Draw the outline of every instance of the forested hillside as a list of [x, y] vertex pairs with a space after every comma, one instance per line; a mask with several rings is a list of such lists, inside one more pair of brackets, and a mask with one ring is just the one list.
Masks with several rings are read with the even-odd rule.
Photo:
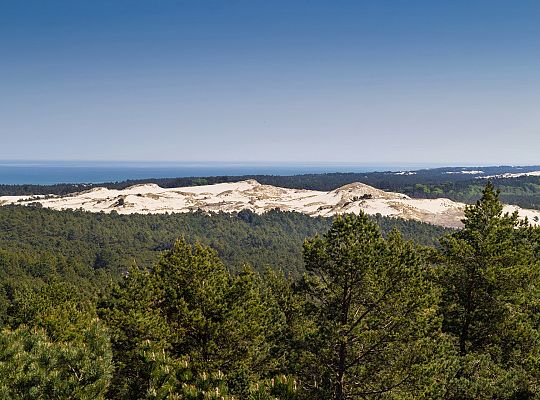
[[[464, 229], [449, 232], [409, 222], [373, 219], [363, 215], [343, 215], [332, 220], [314, 219], [297, 214], [274, 212], [268, 214], [127, 216], [52, 211], [8, 206], [1, 212], [2, 328], [0, 335], [0, 397], [8, 399], [201, 399], [230, 400], [461, 399], [532, 399], [540, 397], [540, 331], [537, 311], [540, 303], [540, 230], [518, 220], [517, 215], [503, 215], [497, 191], [488, 183], [478, 204], [466, 208]], [[426, 243], [444, 233], [437, 247], [424, 246], [405, 239], [419, 234]], [[206, 245], [191, 243], [199, 235], [205, 243], [224, 245], [217, 251]], [[187, 237], [173, 242], [159, 236], [165, 233]], [[137, 264], [126, 270], [126, 261], [137, 259]], [[391, 225], [408, 232], [388, 231]]]
[[[314, 218], [298, 213], [273, 211], [260, 215], [245, 211], [235, 214], [224, 213], [212, 214], [199, 212], [193, 213], [135, 215], [125, 215], [83, 212], [79, 211], [53, 211], [48, 209], [18, 206], [0, 206], [0, 249], [35, 257], [50, 257], [75, 266], [86, 274], [94, 275], [103, 272], [121, 275], [134, 263], [140, 266], [151, 265], [163, 250], [168, 249], [177, 238], [183, 237], [190, 242], [199, 241], [214, 248], [230, 270], [237, 271], [246, 263], [261, 271], [268, 266], [298, 277], [304, 270], [301, 255], [301, 244], [306, 237], [325, 232], [331, 224], [331, 219]], [[431, 245], [447, 230], [429, 224], [381, 217], [374, 217], [385, 233], [396, 226], [405, 236], [422, 244]]]

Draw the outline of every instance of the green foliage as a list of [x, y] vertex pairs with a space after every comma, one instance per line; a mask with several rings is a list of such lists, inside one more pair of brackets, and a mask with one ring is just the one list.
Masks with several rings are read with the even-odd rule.
[[[298, 400], [298, 384], [294, 378], [282, 375], [269, 379], [254, 382], [238, 375], [232, 379], [219, 370], [211, 373], [204, 371], [195, 371], [188, 357], [173, 359], [164, 351], [151, 350], [151, 346], [142, 352], [147, 368], [151, 371], [149, 388], [144, 398], [150, 399], [219, 400], [233, 400], [237, 399], [254, 400]], [[242, 385], [246, 387], [240, 395], [232, 395], [229, 388], [235, 384], [235, 381], [243, 380]]]
[[291, 278], [287, 278], [284, 273], [269, 269], [263, 274], [261, 282], [265, 303], [270, 310], [271, 325], [272, 329], [267, 332], [267, 338], [273, 345], [270, 349], [270, 356], [265, 362], [273, 366], [273, 371], [294, 376], [299, 376], [301, 369], [306, 365], [307, 359], [306, 344], [310, 335], [314, 333], [316, 329], [315, 323], [306, 313], [307, 300], [301, 291], [302, 282], [294, 282]]
[[[470, 179], [462, 181], [450, 181], [440, 180], [423, 184], [412, 184], [398, 185], [391, 189], [405, 193], [413, 197], [428, 198], [433, 198], [446, 197], [453, 200], [471, 204], [478, 200], [482, 195], [485, 184], [485, 181], [476, 179]], [[536, 176], [524, 176], [516, 178], [495, 178], [494, 180], [499, 188], [501, 200], [508, 204], [514, 204], [525, 208], [540, 209], [540, 177]], [[383, 186], [384, 190], [391, 188]]]
[[113, 293], [110, 299], [101, 304], [100, 313], [111, 328], [115, 360], [121, 372], [111, 391], [116, 398], [131, 398], [144, 388], [151, 392], [152, 371], [141, 354], [147, 354], [149, 346], [154, 346], [153, 354], [163, 352], [165, 359], [170, 359], [172, 364], [189, 357], [190, 368], [195, 375], [220, 371], [230, 379], [227, 383], [231, 392], [240, 394], [249, 392], [249, 383], [270, 374], [272, 364], [263, 362], [269, 358], [272, 342], [267, 339], [267, 332], [272, 331], [270, 310], [261, 291], [259, 277], [248, 268], [238, 275], [231, 275], [213, 250], [199, 244], [193, 246], [180, 239], [174, 245], [151, 270], [143, 271], [132, 270]]
[[4, 330], [0, 333], [0, 398], [8, 399], [103, 399], [112, 373], [112, 368], [109, 338], [97, 321], [93, 322], [79, 333], [79, 339], [66, 342], [52, 340], [43, 329], [32, 329], [22, 325], [14, 331]]
[[[540, 229], [519, 221], [516, 215], [503, 215], [498, 192], [488, 183], [476, 205], [466, 207], [463, 230], [450, 231], [424, 224], [376, 217], [346, 215], [330, 220], [274, 211], [260, 216], [245, 210], [237, 214], [113, 215], [53, 211], [39, 208], [0, 207], [0, 397], [7, 399], [190, 399], [242, 400], [383, 399], [514, 400], [540, 398]], [[450, 232], [437, 247], [422, 247], [404, 239], [415, 238], [417, 243], [430, 243], [443, 232]], [[304, 243], [302, 255], [301, 237], [312, 236]], [[439, 190], [423, 183], [430, 193]], [[184, 234], [186, 239], [172, 240]]]
[[[213, 247], [231, 270], [240, 271], [245, 262], [262, 271], [266, 267], [280, 268], [296, 275], [302, 270], [301, 244], [304, 237], [326, 230], [330, 221], [323, 218], [311, 218], [305, 215], [294, 213], [271, 212], [261, 216], [250, 213], [235, 214], [211, 214], [197, 213], [162, 215], [130, 215], [98, 214], [75, 211], [58, 211], [28, 208], [20, 206], [2, 206], [0, 210], [0, 248], [12, 253], [18, 253], [29, 261], [16, 262], [18, 271], [13, 271], [8, 276], [25, 275], [35, 279], [48, 279], [54, 275], [73, 281], [86, 279], [91, 285], [102, 286], [111, 276], [116, 277], [127, 271], [134, 262], [140, 265], [151, 265], [157, 261], [161, 252], [171, 247], [177, 237], [183, 236], [191, 242], [199, 241]], [[51, 270], [43, 270], [44, 266]]]
[[444, 331], [451, 335], [454, 341], [457, 355], [454, 375], [448, 384], [447, 398], [457, 399], [530, 398], [538, 394], [538, 367], [540, 360], [540, 333], [538, 329], [538, 315], [540, 296], [540, 280], [537, 247], [539, 242], [534, 240], [534, 231], [518, 219], [516, 214], [503, 214], [498, 195], [492, 184], [488, 184], [476, 205], [467, 207], [465, 212], [464, 229], [442, 240], [442, 267], [440, 271], [440, 283], [443, 289], [443, 301]]
[[156, 299], [163, 295], [156, 284], [155, 280], [151, 280], [148, 272], [133, 268], [129, 274], [99, 306], [99, 313], [110, 328], [112, 345], [116, 370], [109, 392], [109, 398], [139, 398], [137, 393], [143, 393], [149, 390], [150, 377], [152, 373], [143, 354], [151, 344], [154, 351], [160, 351], [170, 348], [169, 339], [170, 331], [165, 318], [156, 306]]
[[65, 283], [53, 282], [37, 288], [25, 287], [13, 293], [13, 301], [9, 307], [4, 319], [11, 329], [5, 328], [0, 335], [0, 384], [2, 398], [17, 399], [51, 398], [66, 399], [90, 399], [103, 398], [113, 373], [112, 354], [109, 336], [107, 330], [97, 318], [94, 301], [75, 286]]
[[14, 294], [12, 303], [8, 310], [8, 324], [14, 327], [24, 324], [38, 326], [45, 329], [51, 338], [58, 341], [68, 341], [75, 337], [96, 318], [95, 304], [93, 299], [73, 285], [59, 282], [52, 282], [39, 288], [33, 288], [25, 287]]
[[[148, 266], [154, 264], [158, 259], [161, 251], [169, 249], [177, 238], [182, 236], [192, 243], [198, 241], [215, 249], [227, 267], [234, 271], [241, 271], [244, 264], [248, 263], [259, 272], [269, 267], [300, 277], [304, 270], [301, 249], [304, 238], [327, 230], [332, 221], [326, 218], [314, 218], [300, 213], [272, 211], [260, 216], [247, 210], [236, 214], [179, 213], [168, 215], [128, 215], [100, 214], [76, 211], [58, 211], [17, 206], [1, 206], [0, 211], [0, 263], [2, 263], [2, 250], [18, 254], [19, 260], [4, 260], [8, 277], [25, 276], [44, 281], [57, 277], [88, 286], [102, 286], [110, 280], [124, 273], [135, 263]], [[404, 231], [404, 235], [423, 244], [433, 244], [446, 230], [427, 224], [380, 217], [376, 219], [385, 233], [396, 227]]]
[[308, 272], [306, 292], [318, 331], [310, 338], [313, 365], [305, 372], [311, 375], [304, 380], [312, 383], [310, 389], [314, 398], [351, 399], [414, 390], [418, 399], [422, 393], [421, 381], [426, 378], [429, 368], [423, 365], [434, 347], [434, 341], [437, 337], [439, 321], [437, 314], [437, 292], [430, 281], [430, 272], [419, 251], [409, 242], [404, 241], [397, 232], [392, 232], [386, 241], [377, 227], [366, 215], [350, 215], [336, 218], [329, 232], [322, 238], [316, 237], [304, 243], [304, 256]]

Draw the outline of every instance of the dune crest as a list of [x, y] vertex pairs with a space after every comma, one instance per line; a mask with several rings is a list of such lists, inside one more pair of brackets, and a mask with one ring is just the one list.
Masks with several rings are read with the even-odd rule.
[[[460, 227], [465, 205], [445, 198], [433, 199], [415, 199], [401, 193], [387, 192], [359, 182], [348, 184], [328, 192], [311, 190], [285, 188], [259, 184], [255, 179], [231, 183], [175, 188], [162, 188], [155, 184], [147, 184], [135, 185], [122, 190], [96, 188], [63, 196], [8, 196], [0, 197], [0, 205], [10, 204], [35, 205], [37, 201], [44, 207], [58, 210], [71, 209], [81, 209], [86, 211], [107, 213], [115, 211], [121, 214], [180, 213], [200, 210], [208, 212], [225, 212], [232, 213], [247, 209], [257, 213], [263, 213], [273, 209], [298, 212], [313, 216], [322, 216], [327, 217], [339, 214], [364, 212], [371, 215], [379, 214], [386, 216], [415, 220], [448, 227]], [[505, 206], [505, 211], [509, 212], [518, 211], [521, 217], [528, 217], [531, 222], [537, 224], [540, 217], [540, 211], [525, 209], [514, 206]]]

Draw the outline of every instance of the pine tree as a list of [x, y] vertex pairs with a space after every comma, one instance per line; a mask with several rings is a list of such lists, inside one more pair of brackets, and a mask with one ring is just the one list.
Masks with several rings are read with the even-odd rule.
[[429, 279], [429, 270], [419, 251], [410, 243], [405, 241], [394, 230], [385, 241], [377, 226], [364, 214], [337, 217], [328, 233], [321, 238], [317, 237], [306, 241], [304, 245], [305, 264], [308, 272], [306, 292], [318, 330], [312, 338], [312, 355], [311, 376], [304, 376], [304, 382], [311, 385], [312, 398], [353, 399], [369, 397], [379, 398], [386, 395], [413, 393], [415, 398], [421, 398], [423, 394], [421, 379], [425, 379], [430, 373], [424, 364], [431, 359], [428, 355], [439, 326], [437, 315], [437, 294]]
[[150, 347], [156, 352], [170, 350], [170, 338], [172, 334], [165, 318], [156, 306], [158, 299], [162, 298], [162, 290], [151, 277], [150, 271], [141, 271], [134, 266], [120, 284], [116, 286], [111, 295], [100, 302], [98, 310], [100, 316], [108, 325], [111, 335], [115, 371], [108, 394], [109, 398], [117, 399], [140, 398], [140, 394], [149, 391], [152, 371], [143, 352]]
[[[272, 341], [267, 340], [272, 330], [271, 308], [265, 302], [260, 279], [248, 266], [239, 275], [233, 275], [228, 272], [215, 251], [208, 247], [197, 244], [193, 246], [184, 240], [178, 240], [152, 269], [145, 271], [133, 270], [113, 293], [112, 297], [101, 305], [100, 312], [111, 328], [115, 361], [119, 367], [110, 394], [116, 398], [134, 397], [138, 391], [151, 392], [156, 385], [152, 382], [157, 373], [153, 368], [163, 364], [148, 363], [148, 348], [152, 349], [153, 354], [162, 353], [170, 374], [176, 374], [178, 362], [188, 358], [190, 374], [195, 375], [220, 373], [224, 375], [229, 392], [240, 397], [247, 396], [252, 390], [252, 384], [274, 372], [274, 364], [269, 360]], [[164, 369], [160, 367], [158, 376], [179, 390], [185, 382], [181, 379], [163, 376]]]
[[97, 317], [95, 306], [87, 294], [79, 292], [74, 285], [54, 281], [40, 288], [24, 287], [13, 293], [14, 298], [8, 310], [8, 321], [11, 328], [5, 328], [0, 334], [0, 398], [19, 399], [44, 398], [98, 399], [103, 398], [112, 376], [113, 367], [110, 340], [106, 327]]
[[0, 399], [75, 399], [82, 400], [103, 399], [111, 378], [113, 368], [109, 338], [101, 324], [97, 320], [80, 333], [80, 338], [68, 342], [52, 340], [43, 329], [35, 328], [29, 328], [23, 325], [13, 331], [5, 329], [0, 334]]
[[271, 329], [266, 338], [273, 344], [270, 350], [268, 363], [272, 365], [275, 373], [298, 376], [305, 362], [305, 358], [310, 356], [305, 350], [305, 344], [308, 336], [316, 330], [315, 322], [306, 315], [306, 300], [301, 291], [301, 281], [295, 281], [291, 278], [287, 278], [283, 272], [268, 269], [261, 278], [265, 300], [265, 304], [269, 307], [272, 320], [270, 324]]
[[529, 398], [537, 392], [538, 379], [537, 368], [540, 354], [537, 312], [540, 286], [538, 261], [535, 256], [535, 241], [533, 233], [525, 221], [519, 221], [517, 213], [503, 215], [503, 207], [494, 186], [489, 181], [484, 190], [481, 199], [474, 205], [465, 207], [464, 228], [442, 240], [442, 265], [440, 280], [443, 292], [444, 331], [452, 336], [455, 342], [456, 357], [453, 376], [447, 386], [446, 398], [458, 399]]

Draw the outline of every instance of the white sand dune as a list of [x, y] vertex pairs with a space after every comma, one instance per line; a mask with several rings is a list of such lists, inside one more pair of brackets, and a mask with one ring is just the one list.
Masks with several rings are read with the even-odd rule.
[[[121, 190], [97, 188], [64, 196], [8, 196], [0, 197], [0, 205], [7, 204], [29, 205], [38, 202], [44, 207], [58, 210], [71, 209], [81, 209], [86, 211], [110, 213], [114, 210], [120, 214], [141, 213], [139, 214], [190, 212], [200, 210], [208, 212], [236, 212], [247, 209], [257, 213], [263, 213], [273, 209], [301, 212], [313, 216], [331, 216], [344, 213], [358, 213], [362, 211], [366, 213], [416, 220], [449, 227], [460, 227], [463, 214], [464, 204], [445, 199], [413, 199], [403, 194], [383, 191], [361, 183], [352, 183], [329, 192], [284, 188], [261, 184], [253, 180], [202, 186], [174, 188], [162, 188], [155, 184], [147, 184], [137, 185]], [[516, 209], [522, 217], [528, 217], [531, 222], [536, 223], [536, 217], [540, 220], [540, 211], [522, 209], [515, 206], [506, 206], [505, 211], [512, 212]]]
[[477, 175], [484, 174], [484, 171], [480, 170], [463, 170], [461, 171], [449, 171], [444, 173], [447, 174], [464, 174]]
[[478, 177], [476, 178], [480, 179], [503, 178], [514, 178], [526, 176], [540, 176], [540, 171], [530, 171], [532, 172], [514, 173], [507, 173], [496, 175]]

